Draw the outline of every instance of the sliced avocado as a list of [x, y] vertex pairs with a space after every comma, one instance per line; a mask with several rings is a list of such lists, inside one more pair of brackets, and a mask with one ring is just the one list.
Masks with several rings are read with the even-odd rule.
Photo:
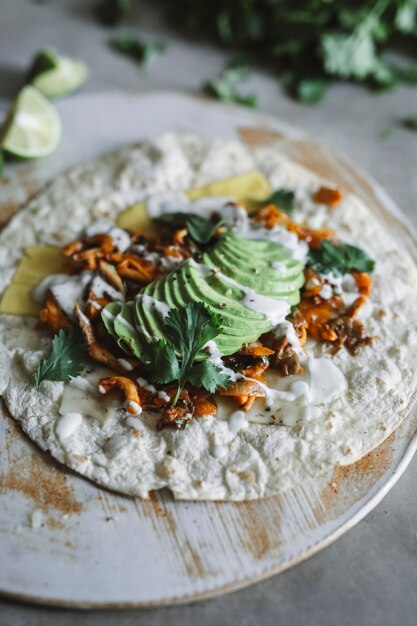
[[120, 311], [116, 316], [114, 320], [114, 330], [118, 337], [118, 345], [127, 352], [133, 352], [133, 354], [139, 358], [141, 357], [143, 350], [142, 338], [135, 328], [135, 319], [132, 303], [125, 303]]
[[108, 304], [101, 312], [101, 317], [103, 322], [106, 329], [117, 343], [119, 337], [115, 330], [114, 325], [114, 321], [116, 316], [122, 309], [123, 305], [119, 302], [113, 302]]
[[124, 306], [118, 303], [109, 304], [107, 316], [103, 320], [109, 332], [123, 348], [139, 356], [148, 336], [158, 339], [166, 339], [166, 329], [163, 311], [155, 305], [155, 301], [166, 304], [171, 308], [182, 308], [193, 302], [203, 302], [212, 313], [222, 316], [222, 331], [216, 338], [216, 343], [221, 353], [227, 355], [234, 353], [245, 343], [253, 342], [273, 327], [271, 322], [264, 311], [250, 308], [251, 302], [256, 302], [256, 295], [263, 296], [277, 301], [277, 308], [282, 301], [292, 305], [299, 302], [299, 290], [304, 281], [303, 264], [291, 258], [285, 248], [269, 241], [259, 240], [249, 240], [229, 232], [219, 236], [213, 247], [207, 249], [200, 264], [190, 259], [171, 272], [149, 284], [141, 291], [141, 295], [153, 298], [149, 302], [140, 297]]
[[[144, 327], [149, 334], [154, 337], [159, 338], [165, 337], [164, 332], [164, 320], [162, 315], [156, 308], [155, 306], [149, 306], [139, 298], [136, 300], [136, 310], [140, 309], [140, 316]], [[167, 277], [162, 278], [149, 284], [142, 292], [143, 295], [150, 297], [154, 301], [167, 302], [162, 296], [162, 300], [157, 291], [161, 283], [165, 282]]]
[[[304, 268], [301, 262], [288, 257], [286, 251], [280, 246], [273, 244], [270, 252], [263, 255], [257, 254], [256, 251], [252, 254], [252, 250], [245, 247], [238, 247], [232, 243], [229, 239], [224, 239], [219, 246], [216, 246], [216, 250], [225, 254], [231, 260], [238, 264], [248, 265], [249, 260], [253, 266], [254, 261], [258, 264], [272, 269], [279, 272], [282, 278], [296, 274]], [[281, 269], [275, 270], [273, 266], [274, 263], [279, 263]]]

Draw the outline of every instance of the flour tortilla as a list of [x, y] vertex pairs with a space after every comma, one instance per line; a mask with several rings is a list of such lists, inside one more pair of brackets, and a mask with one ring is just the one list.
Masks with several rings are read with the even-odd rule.
[[[363, 247], [376, 261], [372, 299], [373, 307], [366, 320], [367, 333], [380, 338], [354, 358], [342, 349], [333, 359], [346, 377], [349, 390], [326, 407], [325, 416], [289, 426], [249, 424], [248, 429], [232, 434], [225, 415], [195, 419], [184, 431], [169, 429], [157, 431], [155, 414], [141, 415], [139, 433], [133, 434], [119, 408], [109, 405], [101, 420], [84, 415], [78, 430], [64, 438], [57, 427], [64, 383], [44, 382], [40, 393], [35, 389], [31, 373], [50, 346], [50, 334], [33, 330], [35, 319], [0, 315], [0, 390], [8, 409], [31, 439], [61, 462], [103, 486], [125, 493], [147, 497], [150, 490], [168, 487], [177, 499], [237, 500], [254, 499], [281, 491], [337, 465], [351, 464], [373, 449], [398, 426], [410, 409], [417, 383], [417, 337], [415, 312], [417, 308], [417, 270], [411, 258], [404, 253], [359, 199], [349, 195], [338, 209], [328, 211], [324, 218], [327, 226], [333, 227], [340, 238]], [[313, 191], [323, 182], [312, 173], [288, 161], [275, 146], [250, 149], [240, 144], [221, 140], [208, 140], [188, 135], [169, 134], [113, 153], [93, 163], [77, 167], [53, 182], [24, 208], [0, 234], [0, 292], [8, 284], [25, 247], [37, 243], [61, 245], [78, 237], [83, 228], [100, 217], [113, 218], [122, 210], [156, 192], [196, 188], [213, 181], [257, 169], [265, 175], [273, 188], [288, 187]], [[325, 346], [315, 348], [316, 355], [325, 354]]]

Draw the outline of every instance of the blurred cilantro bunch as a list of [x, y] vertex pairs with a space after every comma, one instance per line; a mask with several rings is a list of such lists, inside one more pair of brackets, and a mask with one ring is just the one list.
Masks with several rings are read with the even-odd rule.
[[[387, 59], [385, 54], [388, 49], [407, 48], [417, 54], [417, 0], [174, 0], [158, 0], [176, 26], [200, 37], [215, 39], [248, 61], [264, 64], [280, 75], [287, 89], [292, 95], [305, 102], [317, 102], [323, 97], [329, 84], [340, 78], [364, 82], [378, 89], [391, 89], [399, 82], [417, 83], [417, 65], [410, 63], [404, 66]], [[100, 6], [108, 22], [121, 20], [136, 0], [100, 0]]]

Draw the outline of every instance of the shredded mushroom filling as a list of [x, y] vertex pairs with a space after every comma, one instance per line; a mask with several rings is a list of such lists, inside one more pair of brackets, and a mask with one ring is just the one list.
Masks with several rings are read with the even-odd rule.
[[[124, 396], [126, 412], [137, 416], [144, 409], [163, 411], [158, 424], [159, 429], [172, 424], [181, 429], [195, 417], [216, 414], [216, 405], [210, 393], [187, 384], [180, 393], [174, 406], [175, 388], [165, 385], [159, 386], [140, 384], [141, 376], [146, 377], [146, 370], [139, 359], [126, 356], [126, 352], [110, 337], [103, 324], [101, 312], [109, 303], [117, 301], [129, 302], [134, 300], [139, 290], [167, 272], [164, 260], [181, 262], [190, 258], [198, 259], [200, 252], [190, 237], [187, 228], [174, 228], [170, 234], [156, 239], [147, 239], [139, 232], [128, 233], [131, 243], [124, 252], [119, 252], [111, 234], [100, 234], [71, 242], [62, 249], [62, 255], [68, 259], [72, 275], [88, 269], [101, 277], [107, 287], [103, 291], [90, 284], [82, 300], [74, 305], [74, 322], [62, 310], [55, 296], [48, 290], [40, 316], [40, 325], [49, 327], [53, 332], [79, 326], [92, 359], [104, 365], [118, 374], [100, 379], [99, 390], [104, 396], [116, 390]], [[287, 318], [292, 325], [301, 350], [303, 351], [307, 337], [329, 344], [334, 353], [344, 347], [352, 354], [372, 342], [357, 314], [370, 297], [372, 282], [368, 272], [350, 271], [359, 294], [348, 307], [326, 277], [311, 267], [305, 267], [300, 303]], [[297, 352], [285, 336], [277, 337], [272, 333], [267, 333], [251, 344], [244, 344], [238, 352], [222, 358], [223, 366], [239, 374], [228, 387], [219, 390], [220, 395], [231, 398], [244, 411], [250, 411], [256, 400], [265, 401], [268, 382], [264, 375], [270, 367], [283, 377], [300, 374], [304, 371]], [[268, 229], [282, 228], [294, 234], [312, 250], [319, 249], [323, 241], [334, 241], [335, 233], [330, 229], [315, 230], [292, 221], [290, 216], [273, 204], [265, 204], [252, 218], [254, 223]], [[321, 186], [313, 195], [313, 200], [336, 211], [343, 197], [340, 190]], [[217, 235], [225, 230], [220, 227], [215, 230]]]

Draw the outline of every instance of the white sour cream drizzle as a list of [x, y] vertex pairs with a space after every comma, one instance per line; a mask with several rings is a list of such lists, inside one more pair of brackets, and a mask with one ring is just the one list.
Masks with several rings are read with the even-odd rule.
[[[277, 299], [258, 294], [252, 289], [241, 284], [235, 280], [227, 276], [220, 271], [216, 271], [215, 274], [220, 280], [234, 287], [243, 293], [243, 297], [240, 302], [248, 308], [262, 314], [271, 322], [272, 326], [276, 326], [280, 322], [284, 320], [290, 309], [288, 303], [284, 300]], [[213, 268], [207, 265], [196, 263], [193, 259], [189, 259], [187, 262], [204, 277], [210, 276], [213, 272]]]
[[306, 355], [300, 343], [295, 331], [293, 324], [289, 320], [284, 320], [277, 325], [272, 331], [276, 338], [280, 339], [285, 336], [288, 344], [291, 346], [299, 358], [303, 358]]
[[86, 228], [84, 232], [87, 237], [92, 237], [99, 234], [107, 234], [111, 236], [115, 246], [119, 252], [125, 252], [130, 246], [131, 242], [130, 235], [123, 229], [116, 227], [112, 221], [105, 219], [100, 219]]
[[236, 434], [243, 429], [246, 429], [248, 426], [248, 422], [247, 415], [243, 410], [233, 411], [229, 417], [228, 423], [230, 431], [234, 434]]
[[122, 316], [122, 313], [120, 313], [115, 316], [113, 316], [114, 321], [115, 320], [123, 326], [130, 332], [134, 334], [136, 329], [131, 323]]
[[163, 302], [157, 300], [151, 296], [144, 294], [138, 294], [135, 299], [140, 302], [143, 306], [143, 307], [149, 311], [153, 311], [154, 310], [158, 312], [163, 318], [167, 317], [170, 311], [169, 305]]
[[91, 291], [99, 298], [105, 297], [107, 294], [110, 298], [115, 301], [123, 301], [124, 299], [123, 295], [116, 289], [102, 278], [100, 275], [96, 275], [93, 279], [90, 286]]
[[76, 412], [72, 412], [70, 413], [66, 413], [60, 416], [59, 417], [55, 425], [55, 432], [58, 438], [58, 439], [62, 440], [66, 439], [72, 435], [79, 428], [82, 422], [83, 417], [80, 413]]
[[126, 360], [122, 358], [118, 358], [117, 360], [121, 367], [127, 371], [131, 371], [134, 369], [132, 365]]
[[126, 400], [125, 406], [126, 410], [131, 409], [132, 410], [128, 412], [133, 412], [134, 415], [138, 415], [142, 413], [142, 407], [136, 402], [132, 400], [128, 400], [127, 402]]
[[347, 387], [346, 379], [340, 370], [330, 358], [313, 358], [305, 355], [303, 360], [304, 374], [284, 378], [279, 382], [289, 385], [288, 391], [281, 391], [275, 388], [263, 387], [266, 393], [265, 409], [255, 414], [249, 413], [247, 419], [251, 422], [267, 424], [283, 424], [290, 427], [300, 421], [320, 418], [322, 414], [322, 406], [328, 404], [344, 391]]
[[45, 301], [47, 292], [50, 290], [64, 313], [72, 319], [74, 316], [74, 306], [77, 301], [81, 301], [85, 290], [92, 278], [93, 274], [91, 271], [84, 271], [76, 276], [72, 276], [65, 274], [56, 274], [46, 277], [37, 285], [34, 288], [31, 295], [35, 302], [42, 305]]
[[217, 367], [221, 370], [221, 372], [228, 376], [231, 381], [237, 381], [237, 374], [230, 368], [226, 367], [222, 359], [222, 353], [218, 349], [216, 342], [213, 340], [209, 340], [205, 345], [203, 349], [209, 352], [210, 355], [209, 360]]

